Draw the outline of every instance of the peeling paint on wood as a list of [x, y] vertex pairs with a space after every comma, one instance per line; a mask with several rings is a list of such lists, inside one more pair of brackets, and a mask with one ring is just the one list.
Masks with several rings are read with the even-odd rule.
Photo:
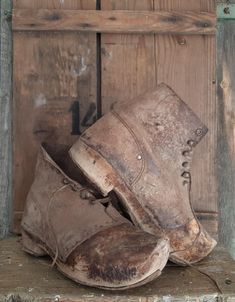
[[220, 20], [234, 20], [235, 18], [235, 4], [232, 4], [228, 2], [226, 3], [221, 3], [217, 4], [217, 18]]

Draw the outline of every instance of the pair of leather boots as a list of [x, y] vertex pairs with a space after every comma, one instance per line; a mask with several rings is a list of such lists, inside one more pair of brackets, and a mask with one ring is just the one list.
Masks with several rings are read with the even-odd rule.
[[78, 283], [108, 289], [122, 289], [134, 287], [144, 284], [159, 276], [169, 259], [180, 265], [192, 264], [202, 259], [212, 251], [216, 243], [197, 220], [191, 205], [189, 196], [191, 182], [190, 165], [193, 149], [206, 133], [207, 129], [187, 105], [165, 84], [161, 84], [153, 91], [128, 102], [118, 103], [112, 110], [84, 132], [69, 152], [77, 171], [81, 171], [88, 180], [91, 187], [86, 187], [78, 183], [73, 175], [68, 176], [42, 147], [38, 158], [34, 182], [29, 192], [22, 222], [23, 249], [36, 256], [50, 255], [61, 272]]

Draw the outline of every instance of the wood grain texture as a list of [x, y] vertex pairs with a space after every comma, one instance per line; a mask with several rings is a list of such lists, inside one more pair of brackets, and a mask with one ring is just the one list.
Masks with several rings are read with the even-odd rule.
[[11, 173], [12, 165], [12, 149], [11, 126], [11, 110], [12, 88], [12, 44], [11, 23], [8, 17], [11, 13], [12, 6], [11, 1], [3, 0], [0, 3], [1, 12], [0, 15], [0, 172], [0, 239], [4, 237], [8, 234], [10, 225], [12, 206], [12, 177]]
[[137, 11], [119, 11], [73, 10], [23, 9], [15, 9], [13, 12], [13, 30], [28, 31], [73, 31], [90, 32], [113, 33], [163, 33], [192, 34], [215, 34], [215, 27], [216, 19], [214, 14], [205, 12], [204, 13], [198, 12], [173, 12], [161, 11], [157, 12]]
[[[102, 104], [103, 112], [107, 112], [114, 103], [124, 98], [132, 98], [141, 93], [154, 87], [159, 83], [164, 82], [171, 86], [179, 95], [195, 112], [209, 128], [209, 133], [195, 150], [192, 172], [193, 182], [191, 196], [195, 211], [217, 213], [217, 184], [215, 166], [216, 156], [215, 152], [217, 141], [217, 108], [215, 92], [216, 88], [215, 81], [216, 77], [215, 70], [215, 37], [174, 35], [108, 35], [102, 34]], [[204, 11], [215, 14], [215, 4], [213, 0], [190, 1], [186, 0], [125, 1], [102, 0], [102, 9], [135, 9], [186, 12], [184, 11], [197, 12]]]
[[220, 219], [220, 236], [221, 240], [228, 248], [235, 260], [235, 56], [234, 52], [235, 38], [235, 21], [220, 21], [218, 24], [218, 50], [217, 52], [218, 68], [217, 72], [218, 76], [218, 99], [219, 105], [218, 109], [219, 115], [219, 125], [218, 129], [219, 135], [219, 140], [217, 152], [218, 168], [217, 173], [219, 181], [219, 197]]
[[165, 0], [154, 0], [154, 5], [156, 10], [166, 10], [173, 11], [171, 10], [178, 11], [194, 11], [194, 12], [198, 11], [211, 12], [215, 12], [215, 6], [216, 4], [214, 0], [200, 0], [196, 1], [192, 0]]
[[[143, 92], [153, 88], [156, 84], [155, 71], [153, 67], [155, 58], [154, 49], [154, 35], [136, 35], [124, 34], [122, 35], [102, 34], [101, 37], [102, 72], [102, 113], [108, 112], [113, 104], [124, 98], [133, 98]], [[153, 7], [153, 4], [151, 0], [131, 0], [125, 1], [101, 0], [101, 10], [135, 10], [152, 11]]]
[[66, 9], [70, 9], [74, 10], [78, 9], [85, 10], [90, 9], [92, 10], [96, 8], [96, 0], [13, 0], [13, 5], [14, 9], [62, 9], [60, 10]]
[[218, 213], [209, 212], [205, 213], [195, 212], [196, 215], [198, 219], [202, 225], [214, 239], [218, 241], [219, 240], [218, 231], [218, 223], [219, 217]]
[[[34, 168], [39, 145], [43, 142], [47, 144], [48, 148], [53, 148], [59, 157], [77, 138], [81, 131], [93, 123], [96, 118], [96, 38], [95, 34], [81, 34], [73, 32], [65, 33], [43, 32], [14, 32], [14, 69], [13, 74], [14, 78], [13, 127], [14, 147], [13, 151], [14, 159], [13, 165], [14, 169], [14, 219], [13, 230], [18, 233], [20, 220], [27, 194], [34, 177]], [[29, 8], [51, 8], [53, 2], [53, 8], [60, 9], [78, 9], [82, 3], [85, 9], [95, 8], [95, 2], [75, 1], [37, 1], [25, 1], [15, 1], [16, 7]]]
[[0, 290], [0, 300], [4, 302], [17, 301], [25, 302], [32, 301], [37, 302], [48, 301], [46, 302], [54, 301], [87, 302], [166, 302], [170, 301], [181, 302], [200, 302], [198, 301], [216, 302], [220, 301], [233, 302], [235, 298], [235, 264], [224, 250], [220, 248], [215, 251], [208, 257], [195, 266], [208, 274], [216, 281], [222, 292], [222, 295], [209, 277], [199, 272], [193, 268], [178, 267], [172, 265], [168, 265], [160, 277], [154, 281], [144, 286], [130, 290], [109, 292], [79, 285], [66, 278], [54, 268], [51, 267], [51, 261], [46, 258], [35, 258], [23, 252], [17, 238], [11, 238], [1, 242], [0, 257], [0, 281], [1, 285]]

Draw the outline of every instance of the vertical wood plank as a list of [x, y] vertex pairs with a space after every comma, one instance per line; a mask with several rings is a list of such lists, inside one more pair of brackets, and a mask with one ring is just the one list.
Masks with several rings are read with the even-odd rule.
[[7, 0], [1, 0], [0, 5], [1, 12], [0, 19], [0, 172], [0, 240], [8, 234], [10, 225], [12, 206], [12, 176], [11, 172], [12, 166], [12, 150], [11, 127], [11, 108], [12, 86], [12, 47], [11, 24], [9, 17], [11, 13], [12, 5], [11, 1]]
[[155, 9], [158, 10], [165, 10], [172, 11], [170, 10], [181, 11], [197, 11], [214, 12], [215, 10], [215, 0], [196, 0], [198, 1], [192, 0], [154, 0], [155, 4]]
[[221, 240], [229, 250], [235, 260], [235, 55], [234, 51], [235, 41], [235, 21], [218, 21], [217, 55], [218, 69], [217, 68], [218, 83], [217, 88], [218, 102], [219, 124], [218, 131], [219, 135], [217, 152], [218, 166], [217, 174], [219, 179], [219, 198], [220, 220], [220, 231], [219, 235]]
[[[77, 138], [79, 134], [95, 120], [97, 115], [96, 92], [96, 35], [73, 32], [44, 33], [40, 32], [16, 32], [14, 36], [14, 104], [13, 108], [14, 114], [13, 132], [14, 140], [13, 152], [14, 156], [14, 231], [19, 233], [19, 225], [27, 194], [34, 177], [34, 170], [38, 148], [41, 142], [46, 143], [47, 147], [56, 151], [55, 157], [59, 158]], [[77, 1], [14, 0], [15, 8], [46, 8], [69, 9], [96, 9], [96, 1]]]
[[[154, 35], [139, 35], [123, 34], [119, 35], [115, 34], [101, 34], [101, 49], [102, 71], [102, 113], [108, 112], [113, 104], [123, 98], [132, 98], [146, 90], [153, 88], [156, 83], [154, 64]], [[152, 0], [127, 0], [129, 1], [101, 0], [101, 9], [106, 10], [113, 10], [117, 9], [122, 10], [153, 10], [153, 5]]]
[[[156, 49], [157, 67], [156, 69], [158, 82], [167, 82], [194, 111], [208, 127], [209, 131], [207, 135], [200, 144], [196, 147], [193, 160], [192, 169], [192, 185], [191, 196], [193, 205], [195, 210], [201, 212], [217, 212], [217, 203], [218, 197], [215, 162], [216, 158], [217, 134], [217, 115], [216, 92], [216, 73], [215, 68], [216, 64], [215, 59], [216, 52], [215, 37], [195, 36], [156, 35]], [[155, 9], [163, 9], [179, 11], [202, 11], [215, 12], [215, 2], [212, 0], [191, 1], [185, 0], [180, 0], [176, 1], [172, 0], [165, 1], [161, 0], [155, 0]]]

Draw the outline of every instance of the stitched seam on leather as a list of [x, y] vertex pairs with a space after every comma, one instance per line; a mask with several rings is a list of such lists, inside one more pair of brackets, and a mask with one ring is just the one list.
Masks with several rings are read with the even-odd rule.
[[141, 168], [139, 173], [136, 177], [131, 183], [131, 185], [133, 185], [137, 183], [141, 177], [145, 169], [145, 158], [143, 150], [139, 141], [137, 137], [134, 132], [126, 122], [118, 113], [113, 110], [111, 112], [114, 116], [115, 117], [119, 120], [128, 131], [130, 133], [134, 140], [140, 153], [141, 153], [142, 159]]

